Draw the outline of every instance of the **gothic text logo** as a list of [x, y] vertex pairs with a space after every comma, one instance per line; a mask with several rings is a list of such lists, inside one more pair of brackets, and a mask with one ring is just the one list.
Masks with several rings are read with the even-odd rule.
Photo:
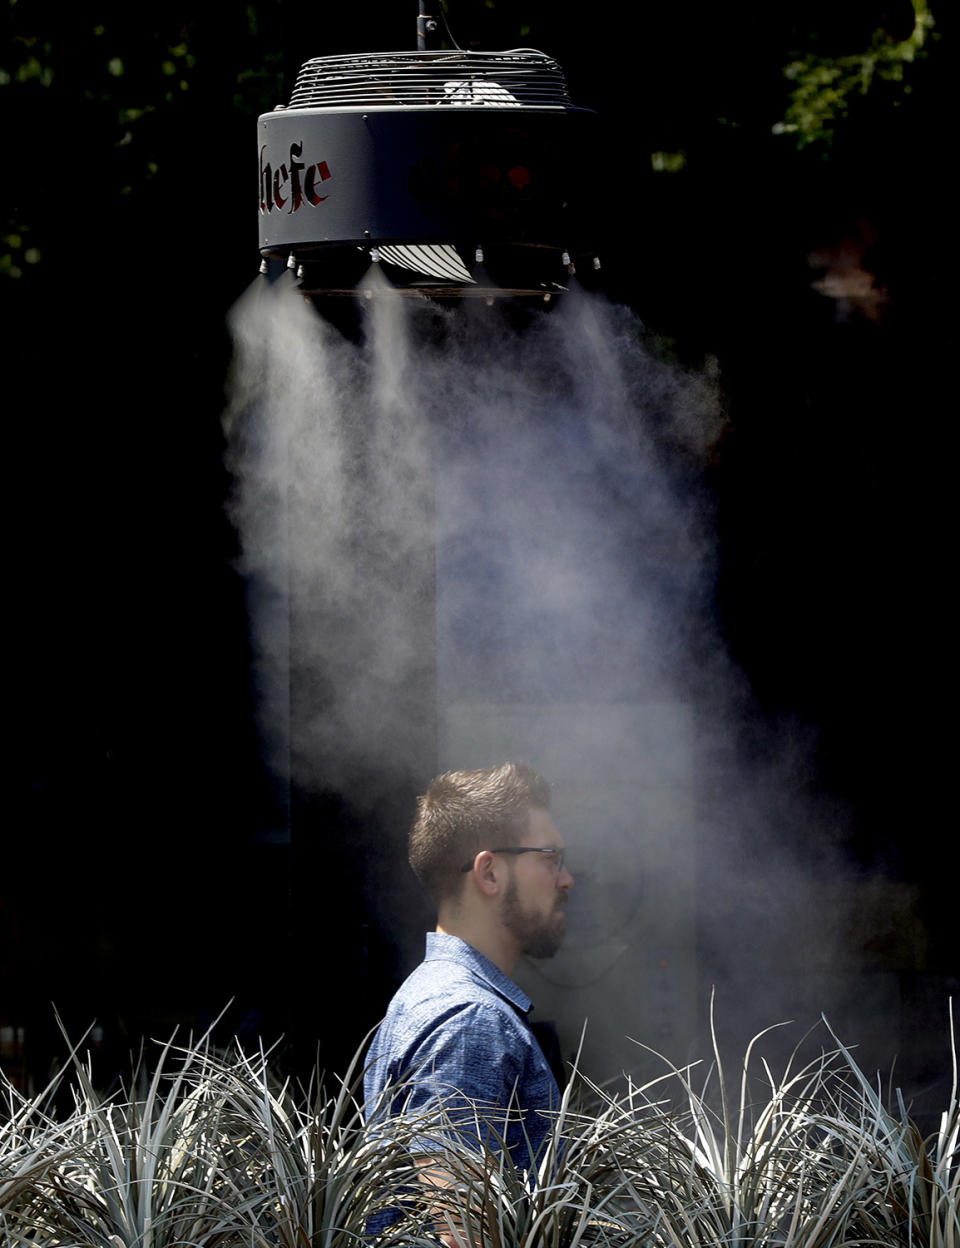
[[305, 202], [316, 207], [328, 197], [318, 194], [318, 186], [329, 179], [332, 175], [325, 161], [308, 164], [299, 159], [302, 155], [303, 141], [290, 144], [288, 162], [282, 163], [274, 170], [269, 162], [264, 163], [265, 144], [260, 150], [260, 212], [282, 211], [285, 207], [288, 213], [296, 212]]

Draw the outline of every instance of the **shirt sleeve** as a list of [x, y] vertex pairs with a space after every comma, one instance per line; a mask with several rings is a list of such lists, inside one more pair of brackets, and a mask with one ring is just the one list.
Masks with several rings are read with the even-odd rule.
[[491, 1148], [499, 1153], [522, 1133], [526, 1108], [517, 1101], [529, 1059], [532, 1037], [522, 1020], [483, 1003], [467, 1003], [441, 1017], [423, 1035], [408, 1060], [404, 1101], [407, 1112], [423, 1116], [423, 1129], [411, 1146], [414, 1152], [431, 1152], [454, 1141], [473, 1149]]

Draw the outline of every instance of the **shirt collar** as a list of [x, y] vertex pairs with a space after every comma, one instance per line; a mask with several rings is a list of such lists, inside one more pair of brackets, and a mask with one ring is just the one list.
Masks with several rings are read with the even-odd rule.
[[426, 948], [425, 961], [449, 960], [463, 967], [482, 980], [524, 1014], [528, 1014], [533, 1004], [525, 992], [490, 960], [462, 939], [446, 933], [428, 932], [426, 936]]

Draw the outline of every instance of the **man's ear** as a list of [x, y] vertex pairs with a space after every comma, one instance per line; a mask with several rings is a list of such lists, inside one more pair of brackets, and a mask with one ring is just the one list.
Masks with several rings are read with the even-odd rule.
[[500, 882], [495, 864], [494, 855], [489, 851], [484, 850], [477, 854], [474, 860], [472, 871], [472, 878], [478, 889], [486, 896], [494, 896], [500, 889]]

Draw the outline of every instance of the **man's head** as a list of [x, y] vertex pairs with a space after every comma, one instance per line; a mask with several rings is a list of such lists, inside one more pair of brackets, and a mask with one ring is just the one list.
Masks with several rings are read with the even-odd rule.
[[451, 772], [436, 777], [418, 800], [416, 816], [409, 834], [409, 861], [422, 885], [438, 903], [459, 894], [464, 882], [464, 868], [480, 851], [498, 846], [519, 846], [528, 826], [531, 809], [549, 811], [550, 791], [547, 782], [532, 768], [521, 764], [505, 763], [488, 769]]
[[418, 812], [410, 833], [410, 862], [418, 876], [437, 901], [445, 927], [506, 965], [522, 953], [547, 958], [558, 950], [565, 931], [564, 907], [573, 879], [563, 862], [564, 849], [549, 811], [549, 786], [532, 768], [509, 763], [488, 770], [447, 773], [434, 780], [418, 803]]

